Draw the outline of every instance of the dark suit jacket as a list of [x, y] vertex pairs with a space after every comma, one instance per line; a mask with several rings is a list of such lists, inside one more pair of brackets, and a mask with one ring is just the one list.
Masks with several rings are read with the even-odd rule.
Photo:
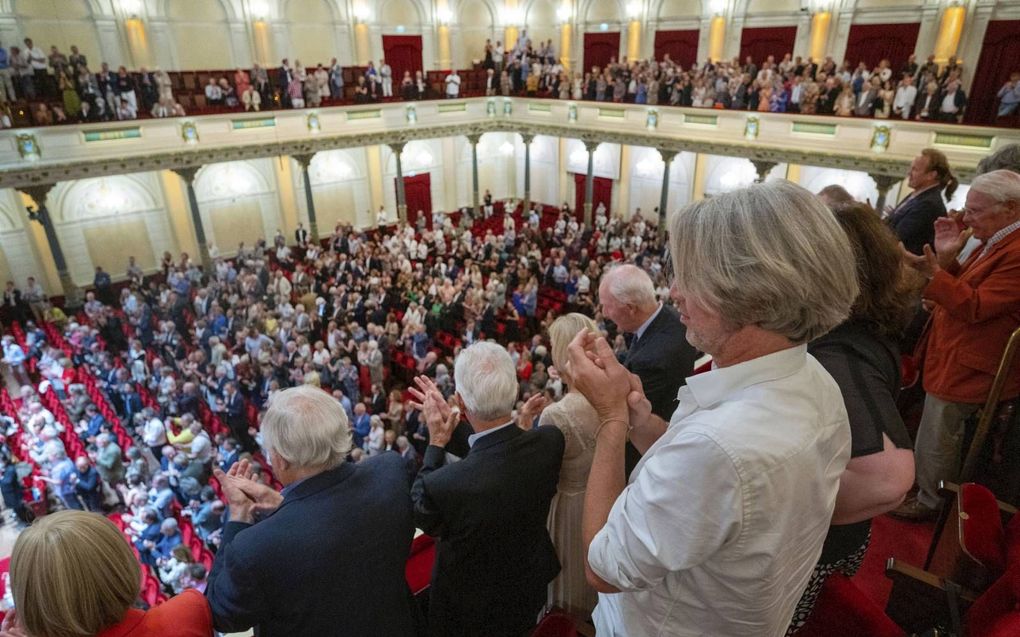
[[[664, 304], [662, 309], [637, 342], [632, 344], [623, 361], [625, 367], [640, 378], [645, 395], [651, 404], [653, 413], [668, 422], [676, 407], [678, 391], [693, 370], [698, 353], [686, 339], [686, 330], [676, 309]], [[626, 469], [628, 477], [641, 456], [629, 441], [627, 445]]]
[[923, 254], [923, 245], [934, 243], [934, 222], [939, 217], [945, 216], [946, 210], [942, 197], [941, 187], [936, 186], [908, 199], [897, 207], [889, 216], [888, 222], [907, 250], [916, 255]]
[[222, 545], [210, 574], [206, 592], [218, 632], [238, 632], [257, 625], [259, 637], [321, 637], [326, 635], [349, 636], [410, 637], [416, 633], [411, 599], [404, 575], [414, 531], [407, 476], [403, 460], [396, 454], [384, 454], [356, 465], [345, 463], [335, 469], [315, 475], [293, 486], [276, 512], [254, 525], [230, 522], [224, 527]]
[[439, 539], [430, 592], [429, 634], [444, 637], [513, 635], [517, 637], [534, 626], [547, 595], [547, 586], [561, 568], [546, 526], [551, 500], [556, 491], [565, 438], [556, 427], [542, 427], [525, 432], [514, 424], [480, 438], [462, 461], [446, 465], [446, 450], [430, 444], [412, 490], [416, 524], [425, 532]]

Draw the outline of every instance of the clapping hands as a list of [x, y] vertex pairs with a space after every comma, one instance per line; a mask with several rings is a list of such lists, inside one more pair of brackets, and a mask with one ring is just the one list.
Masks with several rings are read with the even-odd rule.
[[448, 443], [460, 419], [459, 409], [451, 408], [433, 381], [429, 377], [422, 375], [414, 378], [415, 387], [408, 388], [414, 400], [409, 401], [412, 406], [422, 412], [430, 435], [430, 444], [444, 448]]
[[[646, 420], [650, 410], [650, 405], [644, 396], [640, 380], [619, 362], [605, 338], [592, 332], [582, 331], [571, 342], [568, 348], [568, 372], [573, 383], [595, 409], [603, 421], [612, 419], [630, 421], [630, 415]], [[631, 422], [632, 427], [639, 424]]]
[[273, 511], [280, 506], [283, 500], [283, 496], [273, 489], [256, 481], [249, 461], [245, 459], [234, 463], [227, 473], [215, 466], [213, 472], [220, 484], [230, 510], [230, 521], [252, 523], [257, 515], [263, 515]]
[[21, 627], [17, 617], [17, 610], [11, 609], [6, 615], [0, 625], [0, 637], [28, 637], [27, 632]]

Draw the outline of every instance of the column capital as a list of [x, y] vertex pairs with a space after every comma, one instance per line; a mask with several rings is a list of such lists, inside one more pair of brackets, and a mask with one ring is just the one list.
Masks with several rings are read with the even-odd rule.
[[752, 164], [753, 164], [758, 176], [757, 182], [763, 182], [766, 178], [768, 174], [779, 162], [769, 160], [751, 159]]
[[663, 149], [659, 148], [657, 150], [662, 160], [665, 164], [669, 164], [679, 153], [679, 151]]
[[880, 192], [886, 192], [894, 185], [905, 178], [902, 176], [894, 176], [882, 174], [869, 173], [869, 175], [875, 183], [877, 188]]
[[595, 140], [582, 140], [585, 147], [586, 151], [590, 153], [594, 153], [595, 151], [602, 142]]
[[29, 196], [38, 207], [44, 207], [48, 194], [56, 184], [54, 183], [42, 183], [18, 187], [17, 190]]
[[193, 183], [195, 177], [202, 166], [193, 166], [189, 167], [174, 168], [170, 170], [175, 173], [189, 184]]
[[535, 139], [535, 135], [531, 133], [524, 133], [520, 133], [522, 140], [523, 144], [527, 146]]
[[392, 152], [399, 157], [399, 156], [403, 151], [405, 147], [406, 143], [404, 142], [396, 142], [388, 144], [388, 145]]
[[302, 153], [300, 154], [292, 154], [291, 157], [300, 164], [303, 170], [307, 170], [309, 167], [312, 160], [316, 153]]
[[466, 136], [469, 142], [472, 146], [476, 146], [480, 140], [481, 134], [467, 134]]

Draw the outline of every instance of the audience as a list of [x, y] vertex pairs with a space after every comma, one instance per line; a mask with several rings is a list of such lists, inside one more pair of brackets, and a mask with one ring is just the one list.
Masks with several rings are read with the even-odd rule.
[[228, 502], [229, 517], [206, 590], [217, 631], [236, 632], [256, 626], [261, 636], [313, 636], [337, 634], [396, 636], [416, 634], [411, 599], [404, 573], [414, 529], [408, 479], [402, 459], [393, 453], [355, 464], [344, 461], [351, 449], [351, 434], [346, 415], [339, 403], [320, 389], [304, 386], [281, 391], [271, 399], [261, 427], [262, 442], [276, 476], [284, 486], [282, 494], [254, 480], [247, 461], [238, 462], [227, 471], [214, 470]]
[[122, 535], [110, 521], [97, 514], [69, 510], [53, 513], [40, 519], [20, 534], [14, 546], [10, 564], [10, 583], [16, 608], [5, 617], [0, 633], [6, 637], [63, 637], [70, 635], [137, 634], [157, 637], [211, 637], [213, 630], [209, 607], [198, 591], [187, 590], [166, 603], [147, 612], [133, 608], [140, 591], [139, 565]]
[[[840, 476], [850, 456], [850, 431], [840, 390], [826, 371], [807, 353], [806, 343], [845, 320], [858, 291], [851, 247], [832, 215], [813, 195], [787, 182], [771, 182], [690, 204], [670, 220], [670, 250], [676, 278], [672, 289], [691, 344], [714, 357], [714, 369], [689, 379], [669, 424], [653, 414], [636, 376], [619, 364], [605, 339], [582, 333], [571, 343], [569, 369], [579, 389], [597, 410], [600, 422], [583, 515], [584, 542], [588, 545], [588, 580], [600, 593], [594, 619], [599, 634], [654, 634], [687, 630], [693, 625], [706, 634], [777, 634], [785, 629], [821, 551], [834, 507]], [[644, 455], [626, 485], [624, 477], [624, 448], [628, 436]]]
[[[558, 428], [545, 426], [526, 431], [516, 425], [512, 415], [519, 389], [512, 359], [503, 347], [482, 341], [461, 350], [454, 367], [456, 407], [451, 406], [430, 379], [421, 375], [413, 392], [428, 428], [429, 445], [411, 491], [416, 526], [437, 538], [436, 563], [429, 592], [428, 634], [439, 636], [467, 635], [520, 636], [533, 627], [548, 598], [547, 586], [561, 569], [546, 523], [556, 490], [564, 451], [564, 437]], [[460, 462], [449, 462], [447, 447], [463, 413], [474, 433], [468, 438], [469, 452]]]

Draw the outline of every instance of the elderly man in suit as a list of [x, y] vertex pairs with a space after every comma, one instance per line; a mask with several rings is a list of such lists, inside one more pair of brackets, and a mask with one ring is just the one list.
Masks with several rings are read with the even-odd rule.
[[876, 101], [878, 100], [881, 87], [881, 81], [879, 77], [875, 76], [870, 79], [869, 84], [861, 90], [859, 95], [855, 99], [854, 115], [861, 117], [872, 117], [875, 110]]
[[247, 461], [240, 461], [226, 473], [215, 470], [229, 505], [229, 520], [223, 529], [222, 544], [210, 574], [206, 594], [218, 632], [240, 632], [257, 625], [256, 633], [264, 637], [318, 637], [329, 635], [412, 637], [416, 632], [412, 601], [404, 573], [414, 532], [408, 477], [403, 460], [396, 454], [386, 454], [355, 464], [344, 461], [351, 448], [351, 434], [343, 407], [327, 393], [308, 385], [285, 390], [274, 396], [262, 424], [263, 439], [276, 477], [286, 486], [281, 494], [253, 480]]
[[[651, 279], [645, 271], [630, 263], [611, 268], [603, 274], [599, 287], [599, 300], [603, 315], [613, 321], [622, 332], [632, 334], [629, 350], [622, 362], [627, 369], [639, 377], [654, 414], [665, 420], [670, 418], [676, 406], [678, 391], [693, 370], [698, 353], [686, 338], [686, 329], [675, 309], [657, 300]], [[628, 443], [626, 468], [628, 476], [641, 457], [634, 446]]]
[[[1020, 174], [1006, 170], [997, 170], [975, 177], [963, 211], [936, 221], [934, 249], [927, 245], [922, 256], [905, 255], [912, 267], [929, 280], [923, 295], [934, 307], [924, 358], [923, 379], [926, 395], [923, 413], [915, 444], [918, 494], [895, 511], [896, 515], [910, 519], [933, 518], [938, 503], [937, 488], [939, 480], [957, 481], [966, 419], [974, 414], [987, 398], [1005, 346], [1020, 317], [1020, 208]], [[1000, 399], [1006, 401], [1020, 395], [1020, 370], [1014, 368], [1006, 380]], [[962, 264], [957, 260], [970, 232], [982, 242]]]
[[[565, 443], [562, 433], [556, 427], [544, 426], [526, 431], [516, 425], [511, 416], [519, 392], [514, 363], [505, 349], [491, 342], [479, 342], [461, 351], [454, 369], [458, 410], [451, 409], [431, 380], [423, 376], [415, 380], [419, 388], [412, 391], [425, 418], [429, 434], [429, 445], [412, 490], [416, 524], [427, 534], [437, 537], [437, 553], [430, 591], [429, 634], [438, 637], [496, 636], [519, 637], [533, 628], [546, 601], [548, 584], [561, 568], [546, 526], [551, 500], [556, 491]], [[474, 432], [469, 438], [470, 452], [459, 462], [449, 462], [447, 450], [463, 411]]]

